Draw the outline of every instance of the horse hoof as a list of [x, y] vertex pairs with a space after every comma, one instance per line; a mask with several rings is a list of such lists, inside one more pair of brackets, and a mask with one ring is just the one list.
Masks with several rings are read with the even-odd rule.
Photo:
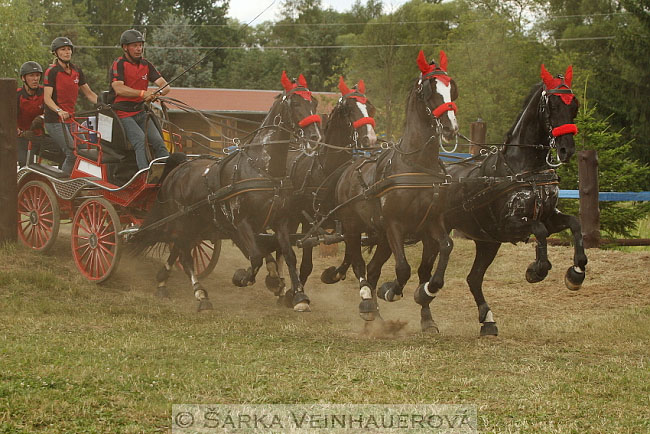
[[304, 303], [309, 304], [310, 300], [308, 296], [303, 292], [302, 291], [298, 291], [297, 293], [296, 291], [292, 298], [292, 304], [294, 307], [299, 304]]
[[197, 309], [198, 313], [199, 312], [207, 310], [212, 310], [213, 308], [213, 306], [209, 299], [202, 299], [201, 301], [200, 299]]
[[375, 318], [375, 316], [378, 312], [378, 307], [375, 301], [371, 299], [365, 299], [360, 302], [359, 307], [359, 313], [362, 319], [366, 321], [373, 321]]
[[243, 287], [247, 286], [248, 282], [248, 271], [244, 269], [237, 269], [234, 274], [232, 279], [232, 283], [236, 286], [239, 287]]
[[576, 291], [580, 289], [583, 282], [585, 278], [585, 272], [578, 267], [569, 267], [565, 275], [565, 285], [569, 290]]
[[164, 287], [158, 287], [158, 288], [155, 293], [155, 296], [158, 298], [170, 298], [170, 294], [169, 291], [166, 286], [162, 286]]
[[426, 294], [425, 289], [425, 287], [426, 283], [419, 285], [414, 293], [414, 301], [421, 306], [428, 306], [434, 298]]
[[378, 297], [386, 301], [391, 302], [397, 301], [402, 298], [402, 294], [401, 290], [398, 294], [398, 284], [395, 282], [386, 282], [381, 286], [377, 292]]
[[307, 302], [301, 302], [293, 306], [293, 310], [296, 312], [311, 312], [310, 304]]
[[170, 273], [169, 269], [168, 271], [165, 267], [162, 267], [157, 273], [156, 277], [156, 281], [159, 282], [165, 282], [169, 277]]
[[437, 325], [433, 320], [422, 320], [421, 323], [421, 328], [422, 332], [427, 333], [436, 334], [440, 333]]
[[276, 296], [281, 294], [282, 291], [285, 287], [285, 282], [283, 278], [276, 276], [267, 275], [265, 279], [265, 284], [268, 290], [272, 292]]
[[480, 331], [480, 337], [494, 336], [498, 336], [498, 329], [495, 322], [486, 322], [482, 324]]
[[330, 266], [330, 267], [324, 270], [321, 275], [321, 281], [326, 284], [331, 284], [336, 283], [341, 279], [337, 277], [337, 268], [334, 266]]
[[532, 264], [530, 264], [526, 271], [526, 280], [530, 283], [536, 283], [541, 281], [545, 279], [547, 272], [542, 275], [538, 272], [537, 268], [533, 262]]

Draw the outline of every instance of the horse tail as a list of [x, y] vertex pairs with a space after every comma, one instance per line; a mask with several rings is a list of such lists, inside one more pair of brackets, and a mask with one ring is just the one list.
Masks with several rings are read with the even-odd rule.
[[161, 185], [165, 179], [171, 171], [187, 160], [186, 154], [182, 152], [175, 152], [170, 155], [167, 159], [163, 172], [159, 181]]
[[160, 243], [165, 241], [160, 238], [164, 233], [158, 226], [152, 227], [150, 226], [166, 217], [169, 213], [167, 207], [167, 201], [163, 199], [164, 190], [163, 183], [170, 173], [177, 167], [187, 160], [187, 156], [181, 152], [171, 154], [168, 158], [159, 182], [161, 186], [156, 199], [153, 205], [145, 217], [139, 230], [131, 235], [127, 237], [126, 251], [130, 254], [135, 255], [141, 254]]

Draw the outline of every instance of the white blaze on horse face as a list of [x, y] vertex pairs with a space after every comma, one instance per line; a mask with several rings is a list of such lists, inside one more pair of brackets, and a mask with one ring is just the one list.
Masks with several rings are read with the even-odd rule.
[[[367, 129], [367, 136], [369, 140], [369, 145], [371, 146], [375, 144], [377, 140], [376, 134], [371, 124], [366, 124], [365, 126]], [[370, 117], [367, 110], [366, 104], [362, 104], [361, 102], [357, 101], [356, 104], [359, 109], [361, 112], [363, 117]]]
[[[439, 80], [436, 80], [436, 90], [443, 98], [444, 103], [452, 102], [451, 95], [451, 84], [446, 85]], [[446, 112], [448, 117], [451, 124], [451, 128], [455, 131], [459, 129], [457, 120], [454, 111], [450, 110]]]

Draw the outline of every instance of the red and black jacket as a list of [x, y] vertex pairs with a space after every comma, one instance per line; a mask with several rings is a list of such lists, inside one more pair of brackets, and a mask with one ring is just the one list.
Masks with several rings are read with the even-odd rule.
[[[122, 56], [113, 62], [111, 70], [111, 83], [115, 81], [122, 81], [127, 86], [133, 89], [146, 91], [150, 82], [154, 82], [162, 76], [150, 62], [143, 58], [139, 62], [134, 63]], [[134, 97], [127, 97], [116, 95], [113, 104], [117, 115], [121, 118], [133, 116], [142, 111], [142, 104], [143, 100], [140, 96]], [[111, 93], [115, 93], [111, 84]]]
[[[46, 71], [44, 77], [44, 86], [53, 87], [52, 99], [58, 106], [72, 115], [74, 114], [80, 86], [86, 85], [86, 79], [81, 69], [75, 65], [70, 64], [71, 74], [66, 73], [58, 62], [50, 66]], [[50, 109], [49, 107], [45, 106], [45, 122], [59, 122], [59, 118], [58, 114]], [[70, 118], [67, 122], [73, 122]]]
[[43, 86], [39, 86], [34, 95], [29, 95], [24, 87], [18, 88], [17, 91], [17, 126], [19, 130], [26, 131], [30, 129], [33, 120], [39, 115], [43, 114], [44, 106], [44, 90]]

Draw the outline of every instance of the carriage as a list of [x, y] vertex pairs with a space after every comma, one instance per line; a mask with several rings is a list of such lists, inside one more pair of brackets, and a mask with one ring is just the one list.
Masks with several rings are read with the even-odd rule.
[[[167, 157], [152, 160], [148, 168], [138, 170], [133, 149], [127, 139], [122, 124], [110, 106], [102, 106], [73, 120], [71, 131], [76, 161], [70, 178], [57, 168], [46, 163], [46, 159], [28, 153], [28, 165], [18, 170], [18, 235], [22, 243], [35, 251], [48, 252], [54, 245], [62, 223], [71, 223], [71, 249], [75, 265], [86, 279], [99, 283], [105, 281], [116, 271], [122, 253], [125, 237], [137, 230], [156, 197]], [[209, 274], [217, 263], [220, 250], [220, 240], [204, 240], [193, 248], [194, 265], [201, 276]], [[149, 118], [161, 132], [169, 150], [182, 150], [180, 135], [163, 128], [164, 118], [151, 112]]]

